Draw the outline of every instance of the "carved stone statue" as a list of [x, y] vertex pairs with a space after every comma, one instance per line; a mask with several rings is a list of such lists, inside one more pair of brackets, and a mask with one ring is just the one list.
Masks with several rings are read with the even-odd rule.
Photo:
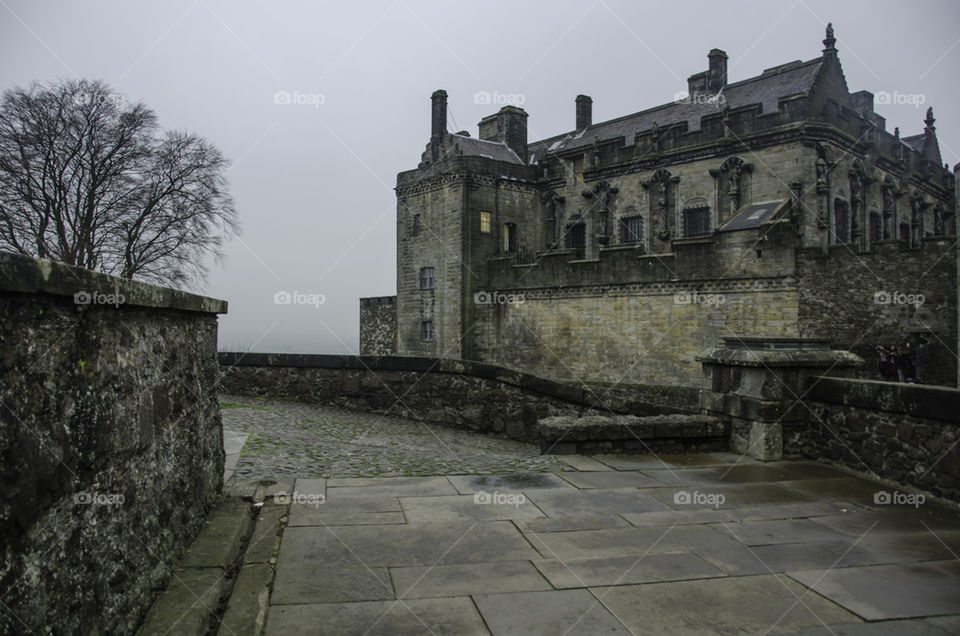
[[666, 180], [661, 179], [657, 185], [658, 196], [657, 205], [657, 219], [658, 227], [657, 236], [662, 240], [668, 240], [669, 234], [667, 212], [668, 201], [667, 194], [668, 186]]

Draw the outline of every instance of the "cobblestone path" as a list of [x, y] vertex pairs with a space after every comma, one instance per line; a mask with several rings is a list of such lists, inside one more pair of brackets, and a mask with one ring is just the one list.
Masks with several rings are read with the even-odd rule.
[[267, 477], [350, 477], [502, 474], [564, 470], [568, 466], [553, 456], [541, 456], [536, 445], [437, 426], [412, 420], [295, 402], [226, 395], [220, 395], [224, 429], [250, 434], [236, 467], [236, 476], [240, 479]]

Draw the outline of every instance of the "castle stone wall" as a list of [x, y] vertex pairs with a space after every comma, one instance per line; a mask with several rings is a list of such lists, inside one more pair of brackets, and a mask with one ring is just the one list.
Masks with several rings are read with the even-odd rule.
[[217, 316], [227, 310], [224, 302], [159, 287], [127, 281], [52, 262], [0, 253], [0, 405], [0, 464], [4, 472], [0, 503], [0, 542], [4, 547], [0, 569], [0, 595], [7, 611], [0, 613], [0, 633], [132, 634], [153, 600], [153, 591], [165, 586], [178, 552], [193, 539], [221, 488], [224, 462], [220, 413], [215, 391], [219, 371], [216, 358]]
[[788, 336], [798, 336], [797, 316], [798, 294], [790, 279], [700, 281], [696, 283], [667, 283], [587, 286], [553, 289], [521, 290], [522, 302], [498, 304], [486, 308], [486, 316], [476, 331], [480, 360], [521, 369], [554, 379], [633, 384], [676, 384], [695, 387], [704, 385], [701, 367], [695, 358], [720, 344], [722, 335], [745, 333]]
[[910, 249], [898, 241], [876, 244], [872, 253], [856, 253], [846, 246], [831, 247], [827, 255], [817, 249], [804, 249], [797, 252], [797, 284], [799, 292], [799, 321], [802, 336], [829, 340], [834, 347], [854, 352], [866, 360], [865, 377], [878, 379], [876, 345], [901, 345], [907, 340], [911, 341], [916, 351], [919, 378], [923, 382], [956, 387], [957, 315], [957, 259], [953, 236], [923, 239], [920, 249]]

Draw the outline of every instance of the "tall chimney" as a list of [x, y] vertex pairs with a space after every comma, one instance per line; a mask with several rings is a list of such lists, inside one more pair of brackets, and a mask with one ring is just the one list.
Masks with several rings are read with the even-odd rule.
[[719, 92], [727, 83], [727, 64], [728, 56], [723, 50], [717, 49], [711, 49], [708, 54], [709, 65], [708, 68], [708, 90], [713, 93]]
[[441, 89], [435, 91], [431, 97], [432, 102], [431, 117], [431, 137], [430, 141], [431, 149], [431, 157], [435, 162], [439, 156], [439, 150], [446, 133], [447, 125], [447, 92]]
[[576, 98], [576, 130], [579, 131], [583, 130], [592, 124], [592, 100], [590, 96], [580, 94]]

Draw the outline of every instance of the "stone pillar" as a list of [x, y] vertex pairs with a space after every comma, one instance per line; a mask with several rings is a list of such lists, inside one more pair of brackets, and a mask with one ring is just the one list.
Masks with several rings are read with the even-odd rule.
[[724, 346], [696, 359], [703, 364], [707, 388], [701, 392], [700, 407], [702, 412], [729, 419], [731, 423], [730, 450], [764, 461], [783, 459], [785, 442], [789, 449], [791, 438], [807, 423], [810, 413], [802, 402], [811, 376], [829, 375], [837, 377], [849, 377], [864, 363], [860, 357], [850, 352], [830, 349], [827, 342], [801, 338], [729, 336], [724, 338]]

